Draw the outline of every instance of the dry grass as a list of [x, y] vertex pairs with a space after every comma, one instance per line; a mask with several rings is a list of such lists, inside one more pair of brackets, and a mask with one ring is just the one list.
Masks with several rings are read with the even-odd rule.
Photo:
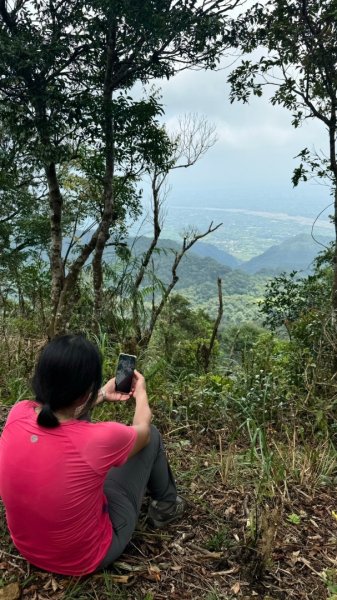
[[[42, 572], [27, 564], [18, 554], [10, 542], [2, 511], [0, 563], [3, 591], [11, 584], [17, 584], [22, 599], [33, 600], [103, 600], [108, 598], [136, 600], [150, 600], [202, 598], [209, 600], [249, 600], [324, 600], [329, 598], [328, 586], [331, 569], [336, 568], [335, 552], [337, 537], [337, 522], [333, 512], [336, 508], [334, 487], [320, 486], [317, 476], [317, 461], [297, 458], [290, 451], [288, 463], [293, 464], [293, 475], [297, 473], [297, 460], [301, 466], [298, 477], [292, 476], [282, 485], [257, 485], [255, 464], [248, 465], [248, 449], [226, 445], [226, 430], [200, 434], [192, 428], [166, 433], [167, 450], [182, 492], [188, 501], [186, 515], [182, 522], [160, 532], [148, 529], [142, 516], [133, 539], [123, 555], [110, 571], [84, 578], [67, 578]], [[278, 444], [278, 454], [285, 456], [286, 450]]]

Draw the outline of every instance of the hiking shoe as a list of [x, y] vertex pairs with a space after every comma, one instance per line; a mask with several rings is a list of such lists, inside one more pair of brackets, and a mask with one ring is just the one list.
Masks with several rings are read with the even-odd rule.
[[148, 519], [151, 524], [156, 528], [163, 528], [168, 524], [176, 520], [180, 519], [184, 512], [185, 506], [185, 501], [178, 495], [176, 501], [172, 502], [161, 501], [153, 500], [150, 504], [148, 511]]

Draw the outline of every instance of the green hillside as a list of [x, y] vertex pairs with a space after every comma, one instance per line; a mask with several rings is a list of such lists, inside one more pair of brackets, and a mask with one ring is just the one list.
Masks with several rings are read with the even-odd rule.
[[241, 264], [240, 268], [249, 273], [256, 273], [263, 270], [269, 273], [279, 273], [283, 271], [287, 271], [298, 270], [308, 274], [312, 269], [312, 262], [323, 248], [322, 246], [328, 246], [330, 242], [330, 238], [318, 237], [317, 241], [307, 234], [300, 234], [285, 240], [280, 244], [272, 246], [260, 255], [253, 258], [249, 261]]
[[[210, 257], [201, 257], [191, 250], [183, 258], [177, 270], [179, 280], [174, 289], [188, 299], [193, 306], [205, 309], [211, 316], [215, 314], [217, 309], [217, 278], [221, 277], [223, 284], [223, 291], [225, 306], [223, 322], [228, 324], [244, 321], [261, 321], [258, 309], [258, 303], [263, 295], [269, 276], [264, 274], [250, 274], [238, 269], [233, 270]], [[158, 244], [159, 252], [155, 253], [153, 258], [155, 274], [163, 283], [168, 283], [170, 279], [174, 253], [180, 249], [179, 244], [173, 240], [163, 239]], [[149, 238], [142, 237], [136, 240], [129, 241], [134, 256], [139, 256], [146, 251], [150, 242]]]

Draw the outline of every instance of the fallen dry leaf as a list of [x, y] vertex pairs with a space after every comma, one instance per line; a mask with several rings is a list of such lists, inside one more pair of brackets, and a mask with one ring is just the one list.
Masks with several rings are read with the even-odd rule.
[[11, 583], [0, 589], [0, 600], [17, 600], [20, 598], [21, 592], [20, 587], [18, 583]]
[[295, 551], [294, 553], [293, 551], [290, 557], [290, 561], [291, 565], [295, 565], [297, 562], [301, 562], [300, 551]]
[[[133, 574], [125, 575], [119, 575], [109, 574], [109, 579], [114, 583], [128, 584], [133, 578]], [[93, 576], [93, 579], [101, 579], [105, 576], [103, 575], [99, 574]]]
[[129, 582], [132, 577], [132, 575], [110, 575], [109, 579], [110, 578], [114, 583], [120, 583], [125, 584]]
[[161, 577], [161, 572], [159, 568], [155, 565], [150, 565], [148, 568], [148, 578], [154, 581], [160, 581]]
[[225, 570], [213, 572], [209, 575], [213, 576], [221, 576], [236, 573], [240, 570], [240, 569], [239, 565], [228, 570]]
[[240, 591], [241, 587], [239, 582], [237, 582], [231, 587], [231, 591], [235, 594], [238, 594]]
[[230, 506], [226, 509], [224, 515], [225, 513], [225, 517], [226, 516], [234, 515], [236, 513], [236, 509], [234, 505]]

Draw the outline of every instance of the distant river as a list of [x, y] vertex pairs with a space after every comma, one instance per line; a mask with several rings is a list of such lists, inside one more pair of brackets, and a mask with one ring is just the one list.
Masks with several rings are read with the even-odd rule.
[[[251, 215], [268, 219], [276, 220], [281, 221], [292, 221], [300, 224], [301, 225], [309, 226], [311, 230], [314, 223], [314, 219], [312, 218], [301, 216], [295, 216], [280, 212], [254, 211], [254, 210], [231, 208], [219, 208], [203, 207], [198, 210], [224, 212]], [[334, 228], [332, 223], [328, 220], [322, 219], [318, 219], [315, 223], [315, 227], [319, 227], [321, 229], [326, 229], [332, 232]], [[189, 207], [171, 207], [175, 209], [187, 208]]]

